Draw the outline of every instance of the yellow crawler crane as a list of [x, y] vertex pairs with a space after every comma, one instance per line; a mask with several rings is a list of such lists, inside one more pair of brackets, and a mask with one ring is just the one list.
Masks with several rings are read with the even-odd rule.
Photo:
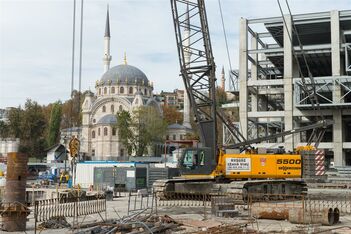
[[[276, 194], [284, 194], [294, 196], [306, 193], [307, 189], [302, 177], [304, 153], [311, 155], [310, 151], [315, 149], [311, 146], [312, 141], [317, 145], [323, 136], [326, 128], [331, 125], [334, 121], [322, 118], [314, 124], [268, 136], [251, 140], [247, 140], [224, 113], [216, 107], [215, 82], [215, 67], [210, 38], [204, 0], [171, 0], [172, 11], [180, 65], [183, 80], [195, 118], [202, 147], [185, 149], [179, 161], [180, 177], [166, 180], [159, 180], [154, 183], [154, 190], [159, 198], [164, 199], [173, 198], [178, 195], [191, 194], [211, 194], [219, 192], [231, 192], [239, 195], [244, 201], [248, 198], [247, 194], [257, 194], [252, 199], [280, 199]], [[313, 130], [307, 146], [299, 148], [293, 152], [287, 152], [283, 149], [272, 149], [259, 153], [250, 145], [256, 143], [308, 130]], [[224, 124], [238, 143], [232, 145], [228, 145], [223, 149], [219, 149], [217, 142], [217, 118]], [[319, 107], [315, 89], [303, 82], [305, 94], [314, 107]], [[314, 78], [309, 73], [309, 77], [312, 82]], [[303, 74], [300, 69], [300, 74], [304, 81]]]

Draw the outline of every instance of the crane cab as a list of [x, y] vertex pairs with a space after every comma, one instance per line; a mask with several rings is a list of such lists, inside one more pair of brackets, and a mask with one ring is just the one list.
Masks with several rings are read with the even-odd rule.
[[270, 179], [301, 178], [302, 172], [302, 164], [301, 155], [297, 154], [254, 154], [256, 153], [248, 154], [228, 154], [220, 152], [217, 163], [216, 158], [212, 154], [211, 148], [206, 147], [202, 148], [189, 148], [184, 151], [178, 163], [182, 177], [213, 178], [220, 177], [231, 180], [236, 179]]

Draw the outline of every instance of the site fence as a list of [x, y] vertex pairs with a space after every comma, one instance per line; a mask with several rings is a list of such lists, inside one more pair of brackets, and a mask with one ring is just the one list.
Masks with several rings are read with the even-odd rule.
[[307, 196], [305, 202], [304, 206], [305, 210], [311, 210], [320, 211], [326, 208], [333, 207], [337, 207], [339, 210], [341, 214], [351, 214], [351, 194], [349, 194], [334, 196], [323, 197], [323, 196], [324, 195], [321, 194], [317, 195], [313, 195]]
[[35, 227], [36, 231], [37, 222], [44, 222], [49, 220], [54, 217], [73, 217], [75, 221], [78, 216], [82, 216], [99, 213], [106, 212], [106, 199], [99, 197], [92, 197], [84, 199], [77, 197], [72, 197], [74, 198], [64, 199], [57, 198], [51, 199], [39, 200], [35, 201], [34, 211]]
[[155, 196], [150, 192], [147, 191], [143, 193], [131, 193], [131, 191], [128, 195], [128, 208], [127, 215], [131, 215], [137, 213], [143, 212], [149, 210], [150, 210], [151, 214], [154, 210], [155, 208]]

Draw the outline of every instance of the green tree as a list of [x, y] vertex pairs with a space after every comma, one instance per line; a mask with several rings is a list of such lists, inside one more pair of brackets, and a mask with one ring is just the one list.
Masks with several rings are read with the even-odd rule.
[[9, 127], [7, 123], [3, 121], [0, 121], [0, 138], [5, 138], [9, 137]]
[[21, 138], [22, 136], [22, 132], [23, 132], [21, 128], [22, 121], [23, 111], [20, 106], [17, 108], [11, 108], [8, 113], [8, 136], [10, 137], [17, 138]]
[[41, 158], [45, 155], [44, 150], [46, 147], [46, 142], [44, 137], [45, 129], [47, 125], [41, 106], [36, 102], [29, 99], [25, 102], [25, 107], [22, 114], [19, 122], [21, 127], [20, 147], [20, 151], [28, 154], [29, 157], [34, 157]]
[[47, 143], [49, 147], [57, 143], [58, 143], [59, 139], [60, 127], [62, 115], [62, 104], [59, 100], [58, 102], [54, 103], [52, 107], [51, 112], [48, 128]]
[[62, 122], [61, 127], [64, 128], [75, 127], [80, 126], [81, 120], [81, 113], [80, 108], [84, 99], [84, 94], [81, 93], [75, 90], [74, 90], [71, 95], [71, 99], [70, 99], [63, 103], [62, 108]]
[[117, 114], [117, 122], [118, 134], [121, 142], [127, 149], [129, 155], [133, 153], [137, 156], [141, 156], [148, 151], [147, 150], [148, 146], [152, 147], [156, 143], [162, 141], [165, 135], [167, 127], [167, 123], [159, 114], [154, 108], [150, 107], [140, 107], [132, 112], [132, 114], [126, 111], [122, 111]]
[[222, 88], [218, 87], [216, 89], [216, 102], [218, 107], [219, 105], [219, 107], [223, 104], [227, 103], [228, 102], [227, 98], [227, 94], [226, 93]]

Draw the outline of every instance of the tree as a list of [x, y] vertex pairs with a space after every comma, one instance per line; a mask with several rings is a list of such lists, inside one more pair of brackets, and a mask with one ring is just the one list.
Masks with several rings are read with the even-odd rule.
[[8, 136], [10, 137], [17, 138], [21, 138], [22, 134], [22, 130], [21, 127], [22, 121], [23, 111], [20, 106], [17, 108], [11, 108], [8, 113]]
[[51, 114], [48, 127], [47, 142], [48, 146], [51, 146], [57, 143], [58, 143], [59, 139], [60, 127], [62, 116], [62, 104], [59, 100], [58, 102], [54, 103], [51, 110]]
[[163, 106], [163, 117], [167, 122], [169, 124], [177, 123], [181, 124], [183, 121], [183, 114], [176, 109], [175, 107]]
[[75, 90], [72, 93], [72, 97], [63, 104], [62, 109], [62, 123], [61, 127], [64, 128], [75, 127], [80, 126], [81, 120], [81, 113], [80, 108], [82, 104], [84, 98], [81, 98], [85, 95]]
[[44, 150], [46, 147], [46, 142], [44, 137], [45, 129], [47, 125], [41, 106], [37, 102], [27, 99], [24, 110], [23, 111], [21, 117], [19, 121], [21, 129], [20, 140], [20, 147], [19, 151], [22, 152], [27, 153], [29, 157], [35, 157], [42, 158], [44, 155]]
[[0, 138], [7, 138], [9, 135], [9, 127], [7, 123], [3, 121], [0, 121]]
[[216, 89], [216, 102], [218, 107], [219, 105], [219, 107], [223, 104], [227, 103], [227, 95], [226, 93], [222, 88], [218, 87]]
[[132, 112], [132, 114], [124, 110], [118, 113], [117, 114], [117, 125], [119, 138], [122, 144], [127, 148], [128, 154], [133, 154], [133, 153], [137, 156], [141, 156], [147, 152], [147, 148], [152, 145], [163, 140], [167, 127], [167, 123], [159, 114], [154, 108], [150, 107], [140, 107]]

